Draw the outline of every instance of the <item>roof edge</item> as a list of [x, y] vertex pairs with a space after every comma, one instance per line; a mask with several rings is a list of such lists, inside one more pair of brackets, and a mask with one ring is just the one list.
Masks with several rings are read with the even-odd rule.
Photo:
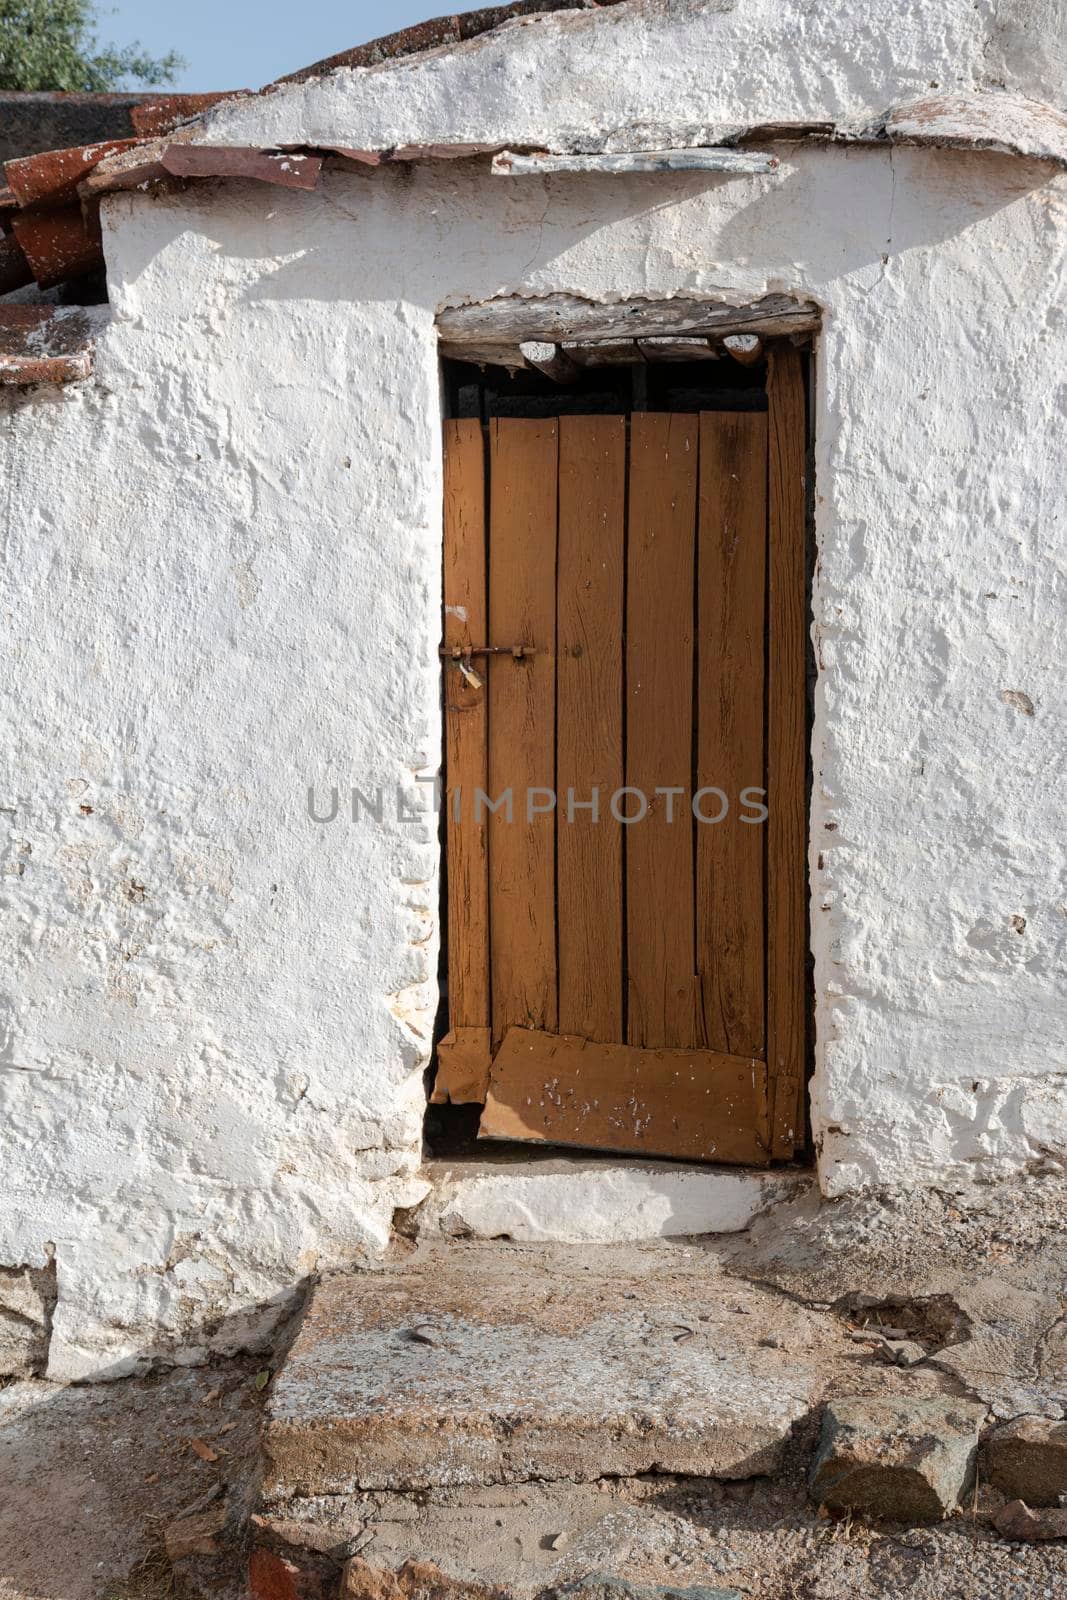
[[343, 68], [373, 67], [385, 62], [419, 54], [478, 37], [516, 19], [573, 10], [599, 10], [621, 3], [625, 0], [512, 0], [512, 3], [438, 17], [380, 37], [323, 59], [276, 80], [258, 92], [266, 93], [290, 84], [299, 84]]

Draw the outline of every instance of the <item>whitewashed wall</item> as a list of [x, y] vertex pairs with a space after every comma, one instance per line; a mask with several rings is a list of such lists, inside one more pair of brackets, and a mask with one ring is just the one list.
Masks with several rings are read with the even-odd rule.
[[1064, 845], [1053, 785], [1063, 761], [1062, 283], [1062, 188], [1043, 166], [1000, 156], [784, 146], [777, 176], [495, 179], [477, 162], [326, 176], [314, 195], [243, 184], [111, 198], [104, 211], [113, 317], [88, 385], [8, 401], [2, 423], [5, 481], [4, 914], [0, 938], [0, 1265], [41, 1267], [54, 1252], [59, 1287], [49, 1369], [58, 1377], [116, 1374], [160, 1352], [187, 1358], [249, 1338], [306, 1272], [382, 1252], [395, 1208], [417, 1203], [422, 1074], [435, 1005], [437, 847], [426, 824], [312, 824], [305, 790], [413, 782], [437, 763], [441, 479], [435, 311], [444, 301], [561, 289], [598, 297], [796, 290], [826, 309], [817, 362], [816, 784], [811, 839], [819, 1053], [813, 1110], [824, 1190], [991, 1180], [1066, 1153], [1063, 1043]]

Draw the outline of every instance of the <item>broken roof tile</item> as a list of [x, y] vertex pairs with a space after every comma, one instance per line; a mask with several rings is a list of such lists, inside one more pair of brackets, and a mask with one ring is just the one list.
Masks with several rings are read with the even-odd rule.
[[173, 176], [188, 178], [211, 178], [230, 177], [254, 179], [284, 186], [308, 190], [316, 188], [322, 165], [322, 157], [316, 154], [265, 150], [252, 147], [231, 147], [184, 143], [167, 145], [161, 157], [162, 167]]
[[17, 239], [13, 234], [0, 235], [0, 295], [4, 295], [34, 282], [33, 272]]
[[42, 205], [59, 206], [76, 202], [79, 183], [105, 158], [131, 148], [139, 142], [134, 139], [105, 140], [95, 144], [45, 152], [5, 162], [5, 177], [20, 207]]
[[91, 375], [95, 334], [101, 320], [101, 311], [82, 308], [29, 305], [0, 306], [0, 385], [59, 384], [86, 379]]
[[49, 288], [92, 271], [103, 265], [104, 259], [98, 232], [87, 221], [78, 203], [53, 209], [43, 208], [20, 211], [13, 216], [13, 232], [40, 288]]
[[1067, 168], [1067, 116], [1053, 107], [999, 90], [975, 94], [952, 94], [925, 98], [894, 109], [886, 120], [886, 136], [894, 143], [924, 144], [936, 147], [992, 151], [1050, 161]]
[[244, 89], [209, 93], [192, 93], [163, 96], [131, 109], [130, 118], [135, 131], [142, 137], [157, 137], [170, 132], [181, 123], [204, 112], [220, 102], [248, 95], [251, 91]]

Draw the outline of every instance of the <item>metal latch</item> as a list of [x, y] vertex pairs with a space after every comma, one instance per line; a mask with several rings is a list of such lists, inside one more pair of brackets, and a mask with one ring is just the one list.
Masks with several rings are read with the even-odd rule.
[[465, 681], [473, 688], [482, 688], [483, 680], [473, 669], [471, 664], [473, 656], [509, 655], [518, 661], [536, 654], [533, 648], [525, 645], [505, 646], [475, 646], [463, 647], [455, 645], [450, 647], [442, 646], [439, 650], [440, 658], [451, 660], [457, 665]]
[[438, 652], [441, 657], [458, 661], [469, 660], [474, 656], [509, 655], [518, 660], [536, 654], [534, 647], [522, 645], [506, 646], [475, 646], [463, 647], [456, 645], [451, 647], [442, 646]]

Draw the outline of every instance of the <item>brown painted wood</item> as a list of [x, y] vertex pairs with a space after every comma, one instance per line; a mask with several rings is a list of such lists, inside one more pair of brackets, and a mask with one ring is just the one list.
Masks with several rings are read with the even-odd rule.
[[[557, 892], [560, 1030], [596, 1040], [619, 1041], [623, 1036], [622, 838], [609, 809], [610, 798], [622, 783], [622, 653], [625, 547], [626, 425], [623, 417], [564, 417], [560, 419], [557, 686]], [[595, 819], [586, 806], [596, 790], [599, 809]]]
[[[693, 726], [693, 609], [699, 419], [694, 415], [641, 413], [632, 416], [629, 491], [626, 665], [626, 784], [648, 797], [648, 817], [624, 827], [627, 910], [628, 1043], [644, 1047], [691, 1046], [697, 1042], [697, 988], [695, 966], [692, 815], [686, 803], [691, 781]], [[669, 786], [684, 791], [672, 799], [654, 792]], [[628, 814], [635, 815], [640, 802], [630, 796]]]
[[[726, 1054], [765, 1056], [765, 1000], [764, 825], [741, 819], [756, 815], [751, 805], [741, 803], [742, 790], [756, 791], [748, 797], [762, 802], [764, 783], [764, 699], [767, 431], [765, 416], [757, 413], [702, 413], [700, 421], [697, 672], [697, 785], [717, 787], [727, 797], [729, 808], [721, 822], [696, 826], [696, 919], [697, 967], [701, 981], [705, 1044]], [[700, 803], [703, 815], [717, 816], [723, 803], [714, 793]]]
[[771, 353], [769, 375], [769, 642], [768, 715], [768, 1061], [772, 1098], [772, 1150], [775, 1157], [789, 1157], [804, 1140], [800, 1112], [804, 1073], [805, 959], [807, 928], [805, 897], [805, 465], [805, 401], [802, 360], [798, 350], [783, 344]]
[[437, 1072], [431, 1099], [434, 1104], [484, 1104], [492, 1059], [490, 1027], [452, 1027], [437, 1045]]
[[[448, 991], [450, 1034], [439, 1048], [433, 1101], [482, 1101], [488, 1076], [489, 978], [489, 923], [487, 829], [484, 817], [475, 816], [474, 797], [487, 782], [487, 708], [482, 665], [472, 662], [472, 674], [465, 674], [455, 661], [443, 663], [446, 751], [446, 835], [448, 891]], [[487, 615], [484, 440], [477, 420], [450, 420], [445, 423], [444, 504], [444, 645], [464, 649], [485, 642]], [[480, 1061], [471, 1051], [472, 1029], [485, 1039]], [[460, 1036], [465, 1040], [462, 1050], [456, 1051]]]
[[555, 1029], [557, 1017], [555, 886], [555, 818], [549, 811], [527, 818], [528, 791], [555, 788], [555, 647], [558, 424], [556, 420], [498, 419], [490, 423], [490, 645], [529, 646], [536, 653], [517, 661], [507, 654], [487, 659], [489, 699], [489, 793], [494, 801], [512, 791], [512, 821], [503, 808], [489, 816], [491, 994], [494, 1043], [513, 1025]]
[[765, 1063], [698, 1049], [642, 1049], [622, 1044], [591, 1043], [579, 1037], [511, 1028], [496, 1055], [478, 1137], [552, 1143], [702, 1161], [767, 1165], [767, 1153], [757, 1133], [757, 1101], [766, 1072]]

